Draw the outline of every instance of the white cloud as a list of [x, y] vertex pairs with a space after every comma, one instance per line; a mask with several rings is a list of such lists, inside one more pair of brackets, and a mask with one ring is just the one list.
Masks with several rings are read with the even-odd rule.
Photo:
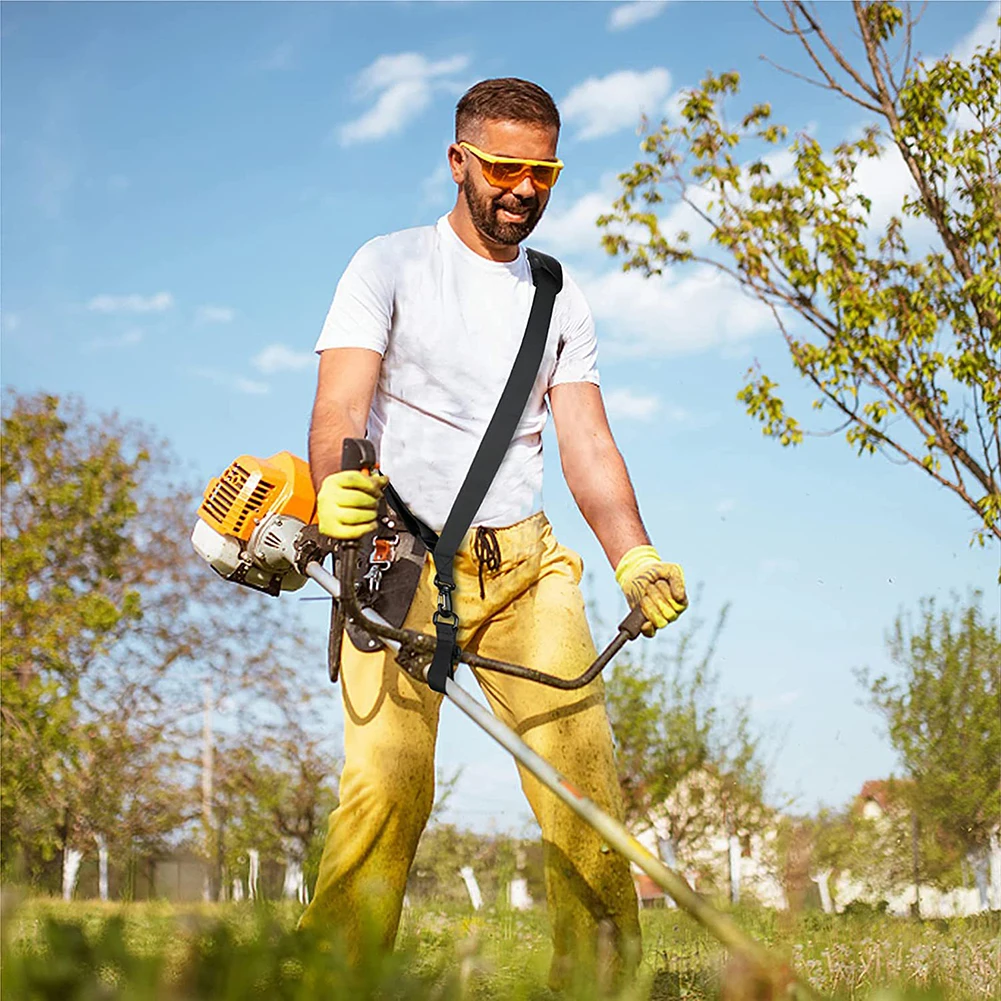
[[660, 409], [660, 401], [658, 396], [638, 394], [629, 389], [615, 389], [604, 395], [604, 403], [609, 417], [613, 419], [629, 419], [647, 421]]
[[85, 345], [85, 349], [89, 351], [97, 350], [118, 349], [133, 346], [141, 342], [144, 336], [143, 331], [138, 328], [133, 328], [116, 337], [101, 337], [93, 339]]
[[196, 312], [196, 322], [203, 323], [230, 323], [235, 317], [235, 310], [229, 307], [224, 307], [209, 305], [199, 306]]
[[609, 29], [614, 31], [627, 29], [641, 23], [656, 18], [667, 6], [670, 0], [634, 0], [615, 6], [610, 14], [608, 24]]
[[581, 197], [562, 212], [546, 212], [536, 231], [536, 240], [557, 254], [577, 254], [587, 251], [600, 251], [601, 232], [595, 223], [598, 216], [610, 212], [614, 195], [603, 186], [601, 190], [589, 192]]
[[11, 333], [17, 331], [21, 324], [21, 319], [19, 315], [14, 313], [6, 312], [2, 314], [2, 329]]
[[417, 52], [380, 56], [358, 76], [354, 86], [356, 99], [364, 99], [376, 95], [375, 104], [360, 117], [343, 125], [339, 130], [339, 142], [344, 146], [380, 139], [400, 132], [429, 104], [437, 81], [463, 70], [469, 65], [469, 57], [461, 55], [433, 62]]
[[423, 205], [431, 206], [447, 204], [454, 190], [455, 186], [447, 163], [440, 163], [431, 174], [426, 177], [421, 183], [422, 201]]
[[560, 103], [561, 114], [566, 122], [578, 126], [576, 138], [583, 140], [600, 138], [626, 128], [636, 128], [642, 115], [658, 114], [664, 110], [671, 86], [671, 76], [666, 68], [659, 67], [643, 72], [622, 70], [600, 78], [592, 77], [575, 86]]
[[87, 308], [92, 311], [104, 313], [138, 313], [161, 312], [170, 308], [175, 304], [172, 295], [166, 292], [161, 292], [151, 296], [145, 297], [138, 294], [123, 295], [119, 296], [104, 294], [96, 296], [87, 304]]
[[311, 351], [296, 351], [282, 344], [271, 344], [253, 357], [251, 364], [266, 375], [281, 371], [294, 371], [316, 366], [317, 360], [315, 353]]
[[265, 383], [211, 369], [199, 368], [192, 371], [194, 375], [229, 389], [249, 395], [263, 395], [270, 392], [270, 387]]
[[730, 347], [774, 328], [774, 319], [767, 307], [743, 293], [729, 280], [707, 265], [680, 272], [669, 270], [661, 277], [644, 278], [639, 272], [612, 271], [597, 275], [578, 275], [578, 281], [585, 293], [601, 330], [602, 346], [606, 353], [621, 356], [657, 356], [698, 353], [709, 349]]
[[999, 44], [999, 35], [998, 20], [999, 12], [996, 0], [992, 0], [984, 8], [981, 18], [972, 30], [957, 42], [953, 49], [952, 54], [954, 58], [962, 62], [970, 62], [975, 51], [979, 47], [995, 46]]
[[[535, 233], [536, 242], [559, 255], [578, 255], [591, 252], [605, 257], [600, 241], [604, 231], [597, 227], [596, 221], [599, 216], [610, 213], [615, 199], [621, 192], [621, 187], [614, 173], [606, 173], [601, 179], [598, 189], [584, 194], [562, 211], [548, 208]], [[645, 242], [649, 231], [643, 226], [631, 225], [626, 227], [617, 227], [615, 231], [636, 242]], [[694, 223], [687, 228], [693, 228]]]

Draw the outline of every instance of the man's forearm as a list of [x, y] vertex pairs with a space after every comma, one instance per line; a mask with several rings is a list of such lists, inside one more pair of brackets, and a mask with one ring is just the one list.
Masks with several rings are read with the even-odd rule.
[[340, 470], [343, 439], [347, 437], [354, 438], [363, 437], [365, 430], [365, 419], [334, 402], [317, 400], [314, 406], [309, 433], [309, 460], [312, 482], [317, 492], [327, 476]]
[[612, 439], [606, 441], [592, 440], [586, 454], [580, 454], [564, 464], [564, 474], [569, 488], [581, 512], [601, 545], [613, 568], [627, 551], [635, 546], [649, 544], [650, 540], [641, 520], [635, 495], [624, 461]]

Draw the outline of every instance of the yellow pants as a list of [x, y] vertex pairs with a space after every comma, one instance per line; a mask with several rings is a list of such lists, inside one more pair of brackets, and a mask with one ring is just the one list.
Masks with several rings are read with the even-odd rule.
[[[360, 948], [364, 926], [383, 947], [392, 947], [397, 932], [408, 873], [433, 802], [435, 741], [442, 697], [400, 670], [391, 652], [359, 653], [345, 635], [340, 676], [344, 709], [344, 762], [339, 805], [331, 816], [314, 897], [300, 925], [339, 932], [352, 952]], [[471, 551], [471, 531], [455, 557], [453, 605], [460, 619], [459, 645], [472, 652], [570, 678], [583, 672], [596, 656], [579, 587], [583, 562], [575, 552], [557, 543], [545, 514], [540, 513], [510, 527], [494, 530], [500, 554], [499, 568], [484, 572], [484, 599], [480, 599], [479, 562]], [[519, 765], [522, 786], [543, 833], [546, 889], [555, 947], [549, 985], [559, 988], [584, 972], [613, 984], [632, 972], [639, 955], [638, 905], [628, 865], [548, 790]], [[601, 677], [580, 690], [564, 691], [490, 672], [476, 671], [476, 677], [494, 712], [589, 798], [620, 819], [621, 805]], [[405, 625], [434, 635], [432, 615], [438, 601], [429, 557]]]

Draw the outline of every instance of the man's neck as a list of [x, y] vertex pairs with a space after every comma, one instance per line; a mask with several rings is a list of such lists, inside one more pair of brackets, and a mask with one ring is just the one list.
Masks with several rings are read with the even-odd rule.
[[448, 220], [453, 230], [462, 242], [477, 254], [490, 260], [502, 262], [512, 262], [518, 257], [520, 247], [497, 243], [486, 238], [475, 226], [464, 203], [460, 200], [449, 214]]

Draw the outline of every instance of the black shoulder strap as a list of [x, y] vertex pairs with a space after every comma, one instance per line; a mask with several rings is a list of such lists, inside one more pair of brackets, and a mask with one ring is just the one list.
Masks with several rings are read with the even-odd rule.
[[452, 675], [458, 619], [451, 607], [451, 593], [454, 589], [453, 562], [456, 551], [476, 515], [505, 456], [529, 398], [542, 361], [555, 300], [563, 284], [562, 267], [555, 258], [527, 248], [535, 292], [522, 343], [499, 402], [433, 550], [436, 572], [435, 583], [439, 590], [439, 606], [434, 616], [438, 643], [428, 675], [428, 686], [439, 692], [445, 692], [445, 680]]

